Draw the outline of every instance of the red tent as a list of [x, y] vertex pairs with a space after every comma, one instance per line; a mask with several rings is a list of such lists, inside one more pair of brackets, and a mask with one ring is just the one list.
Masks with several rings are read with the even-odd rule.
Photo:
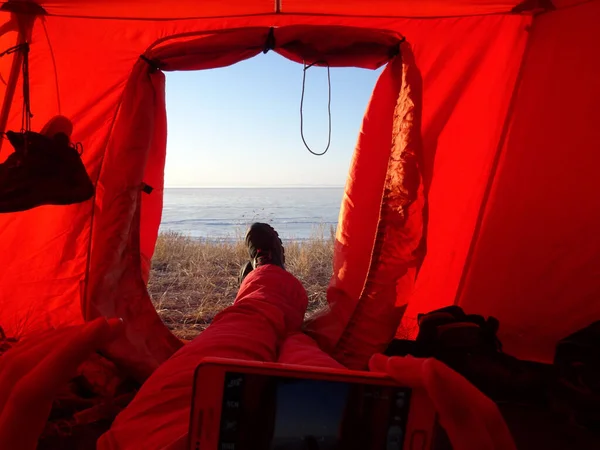
[[[24, 41], [30, 42], [29, 69], [34, 131], [59, 113], [74, 121], [74, 140], [84, 144], [83, 160], [97, 190], [93, 200], [70, 206], [47, 206], [0, 216], [0, 324], [10, 336], [85, 321], [101, 315], [126, 318], [126, 338], [114, 346], [112, 356], [143, 379], [181, 344], [159, 320], [144, 286], [160, 221], [167, 130], [163, 71], [204, 69], [229, 65], [270, 49], [294, 60], [325, 60], [332, 66], [377, 67], [395, 56], [388, 52], [401, 41], [401, 63], [396, 57], [382, 74], [366, 114], [343, 201], [330, 299], [335, 318], [317, 329], [322, 345], [344, 352], [344, 335], [389, 334], [404, 312], [403, 330], [410, 329], [415, 314], [454, 303], [471, 312], [498, 317], [501, 324], [500, 336], [509, 354], [543, 361], [551, 358], [556, 340], [600, 317], [600, 178], [596, 173], [600, 155], [600, 128], [597, 124], [600, 93], [597, 25], [600, 21], [600, 0], [484, 0], [262, 1], [125, 0], [118, 2], [95, 0], [41, 0], [37, 3], [12, 0], [0, 7], [0, 52]], [[22, 96], [21, 51], [0, 58], [1, 94], [0, 129], [20, 130]], [[398, 279], [392, 306], [381, 301], [377, 279], [390, 273]], [[0, 151], [1, 162], [11, 151], [5, 140]], [[144, 184], [155, 188], [151, 194], [143, 192]]]

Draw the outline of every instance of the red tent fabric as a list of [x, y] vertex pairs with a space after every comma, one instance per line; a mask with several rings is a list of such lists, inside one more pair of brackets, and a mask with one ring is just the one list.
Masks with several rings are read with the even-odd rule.
[[[192, 70], [229, 65], [262, 51], [270, 29], [301, 39], [301, 49], [280, 47], [279, 52], [294, 59], [319, 38], [330, 58], [341, 55], [337, 65], [374, 66], [366, 53], [344, 53], [352, 45], [406, 38], [414, 68], [422, 82], [420, 109], [421, 160], [419, 170], [425, 219], [411, 240], [423, 239], [427, 251], [411, 272], [400, 270], [400, 254], [392, 254], [384, 265], [374, 263], [386, 203], [381, 201], [389, 175], [403, 174], [398, 168], [374, 168], [367, 152], [382, 151], [375, 161], [389, 161], [393, 135], [378, 135], [373, 129], [372, 118], [391, 118], [392, 110], [376, 92], [366, 117], [348, 183], [337, 237], [349, 250], [337, 253], [333, 287], [344, 293], [341, 300], [331, 297], [335, 331], [319, 328], [323, 345], [344, 352], [342, 335], [360, 339], [376, 328], [384, 307], [374, 298], [363, 304], [370, 284], [396, 263], [396, 307], [406, 309], [400, 333], [410, 334], [415, 314], [448, 304], [460, 304], [470, 312], [496, 315], [501, 322], [500, 338], [514, 355], [547, 361], [558, 338], [600, 317], [598, 263], [600, 244], [594, 233], [600, 224], [597, 194], [600, 180], [593, 172], [598, 160], [597, 108], [600, 92], [596, 81], [598, 36], [594, 26], [600, 18], [599, 0], [514, 1], [463, 0], [345, 1], [206, 1], [40, 1], [38, 5], [14, 0], [2, 3], [0, 11], [0, 52], [24, 40], [31, 42], [30, 77], [34, 131], [56, 114], [64, 114], [75, 123], [74, 140], [84, 143], [83, 161], [97, 189], [93, 201], [65, 207], [47, 206], [0, 217], [0, 324], [11, 336], [76, 323], [102, 315], [126, 317], [127, 336], [113, 347], [114, 358], [143, 379], [180, 346], [155, 313], [144, 286], [160, 220], [167, 131], [163, 73], [139, 57], [155, 60], [163, 70]], [[21, 129], [21, 89], [20, 52], [0, 58], [0, 126], [3, 131]], [[384, 250], [400, 244], [407, 223], [398, 223], [390, 227]], [[11, 150], [0, 140], [0, 163]], [[155, 188], [152, 194], [142, 193], [143, 182]], [[377, 208], [367, 211], [369, 198], [378, 201]], [[389, 79], [387, 93], [398, 79]]]
[[[393, 2], [388, 0], [376, 0], [367, 4], [359, 0], [318, 2], [320, 4], [307, 0], [286, 0], [285, 4], [280, 0], [253, 0], [249, 2], [244, 0], [230, 1], [226, 3], [216, 0], [198, 2], [194, 0], [179, 0], [175, 2], [168, 0], [125, 0], [118, 3], [98, 0], [83, 0], [49, 1], [41, 0], [37, 3], [53, 16], [84, 18], [154, 19], [223, 18], [227, 17], [278, 14], [336, 15], [372, 17], [437, 17], [500, 14], [509, 12], [522, 3], [518, 0], [406, 0]], [[544, 4], [544, 2], [525, 2], [524, 10]], [[560, 0], [554, 4], [564, 4], [581, 3], [577, 0]]]
[[481, 209], [478, 227], [471, 244], [468, 266], [456, 297], [458, 302], [469, 310], [476, 308], [502, 318], [503, 337], [507, 350], [528, 358], [550, 360], [557, 340], [600, 318], [600, 243], [597, 226], [600, 222], [600, 202], [596, 170], [600, 138], [597, 104], [600, 94], [600, 60], [592, 55], [597, 51], [598, 39], [592, 29], [600, 19], [600, 6], [596, 1], [586, 5], [539, 17], [534, 23], [521, 73], [518, 93], [513, 102], [510, 119], [497, 156], [494, 181], [488, 187], [485, 207]]

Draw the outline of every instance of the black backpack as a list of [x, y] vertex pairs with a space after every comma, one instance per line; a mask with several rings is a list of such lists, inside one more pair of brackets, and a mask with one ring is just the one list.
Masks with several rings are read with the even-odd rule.
[[545, 404], [547, 387], [552, 375], [552, 366], [517, 359], [502, 352], [502, 346], [497, 334], [499, 323], [495, 317], [484, 318], [480, 315], [466, 314], [459, 306], [449, 306], [424, 314], [418, 314], [419, 333], [415, 341], [397, 339], [391, 342], [385, 353], [389, 356], [398, 356], [433, 357], [441, 361], [462, 375], [493, 400], [534, 404]]
[[600, 321], [596, 321], [585, 328], [570, 335], [558, 342], [555, 353], [554, 364], [557, 374], [557, 378], [552, 394], [556, 409], [567, 413], [574, 422], [589, 429], [600, 432]]

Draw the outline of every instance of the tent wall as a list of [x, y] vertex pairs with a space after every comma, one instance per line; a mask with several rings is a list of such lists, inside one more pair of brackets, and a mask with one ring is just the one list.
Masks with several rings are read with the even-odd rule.
[[[74, 138], [85, 145], [84, 162], [93, 179], [98, 181], [95, 201], [67, 207], [43, 207], [23, 213], [0, 216], [1, 251], [0, 258], [0, 323], [10, 335], [82, 321], [97, 314], [112, 314], [126, 308], [133, 318], [140, 311], [148, 311], [148, 298], [144, 286], [139, 250], [140, 245], [149, 260], [158, 224], [157, 214], [139, 224], [144, 242], [137, 240], [139, 215], [147, 214], [139, 205], [141, 182], [151, 178], [158, 180], [159, 190], [164, 151], [147, 143], [162, 140], [163, 136], [143, 134], [143, 143], [133, 142], [129, 146], [118, 141], [116, 118], [127, 104], [122, 94], [140, 57], [155, 41], [172, 35], [231, 28], [309, 24], [396, 30], [408, 38], [424, 80], [423, 125], [426, 163], [429, 167], [430, 234], [428, 262], [423, 266], [419, 294], [422, 302], [434, 297], [446, 301], [454, 296], [472, 232], [494, 148], [497, 143], [526, 38], [525, 28], [530, 18], [517, 15], [496, 15], [441, 19], [397, 19], [330, 16], [271, 16], [159, 21], [100, 20], [57, 17], [37, 19], [33, 31], [30, 70], [34, 129], [38, 129], [57, 112], [69, 116], [75, 124]], [[151, 349], [153, 336], [142, 320], [127, 331], [131, 343]], [[20, 129], [20, 89], [18, 85], [8, 123], [8, 129]], [[109, 262], [119, 261], [118, 276], [128, 276], [127, 289], [109, 290], [101, 286], [118, 286]], [[10, 58], [0, 60], [0, 74], [6, 79]], [[8, 21], [8, 13], [1, 13], [0, 23]], [[0, 159], [6, 158], [8, 149], [1, 149]], [[161, 361], [147, 361], [147, 368]]]
[[[172, 335], [161, 322], [150, 300], [145, 284], [141, 257], [140, 238], [142, 203], [142, 196], [153, 195], [144, 193], [142, 188], [148, 165], [151, 156], [165, 153], [166, 139], [165, 79], [163, 72], [151, 71], [146, 63], [140, 61], [135, 66], [122, 98], [119, 110], [112, 128], [97, 184], [96, 204], [103, 206], [93, 217], [89, 266], [86, 288], [83, 294], [83, 314], [85, 320], [91, 320], [99, 316], [110, 317], [121, 317], [127, 323], [125, 336], [112, 344], [109, 352], [112, 358], [140, 379], [144, 379], [162, 362], [181, 346], [181, 342]], [[136, 158], [121, 157], [126, 152], [131, 152]], [[108, 207], [110, 214], [104, 214], [104, 206]], [[155, 228], [160, 223], [153, 221]]]
[[398, 337], [412, 337], [416, 330], [416, 314], [454, 303], [488, 179], [498, 147], [528, 36], [529, 17], [488, 17], [463, 21], [440, 21], [430, 28], [426, 45], [414, 45], [417, 64], [423, 75], [423, 132], [425, 165], [425, 186], [428, 200], [429, 214], [427, 234], [427, 254], [421, 269], [401, 327], [398, 332]]
[[[77, 322], [83, 320], [85, 282], [88, 272], [93, 218], [107, 213], [112, 214], [114, 224], [124, 223], [126, 219], [118, 216], [118, 209], [101, 201], [103, 189], [101, 182], [97, 187], [98, 194], [95, 205], [92, 201], [66, 207], [46, 206], [24, 212], [0, 216], [0, 234], [2, 241], [0, 260], [0, 325], [11, 335], [20, 335], [38, 330]], [[33, 29], [30, 58], [30, 78], [33, 116], [32, 127], [38, 131], [49, 118], [60, 113], [71, 118], [75, 125], [73, 140], [82, 142], [84, 149], [82, 158], [93, 181], [99, 180], [108, 139], [123, 89], [139, 52], [123, 43], [131, 39], [129, 32], [116, 23], [97, 21], [83, 21], [49, 18], [37, 20]], [[22, 95], [19, 81], [10, 113], [7, 129], [18, 131], [21, 127], [21, 113]], [[5, 80], [11, 64], [11, 57], [4, 57], [0, 63], [0, 73]], [[3, 141], [0, 160], [4, 160], [12, 151], [7, 141]], [[140, 156], [131, 153], [123, 158], [135, 159]], [[6, 85], [0, 84], [4, 97]], [[1, 14], [2, 18], [8, 20], [9, 14]]]
[[543, 360], [552, 359], [556, 341], [600, 318], [600, 178], [597, 171], [600, 166], [600, 68], [598, 26], [600, 22], [600, 1], [538, 16], [534, 23], [521, 81], [508, 134], [478, 235], [458, 303], [468, 310], [494, 315], [500, 319], [502, 340], [508, 352], [522, 357]]

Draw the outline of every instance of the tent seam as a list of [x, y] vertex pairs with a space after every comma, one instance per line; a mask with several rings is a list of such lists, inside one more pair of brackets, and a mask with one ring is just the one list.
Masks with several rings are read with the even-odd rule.
[[[403, 15], [395, 16], [350, 14], [312, 13], [307, 12], [303, 13], [286, 12], [272, 13], [274, 12], [250, 14], [211, 16], [195, 16], [175, 18], [146, 18], [103, 16], [70, 15], [66, 14], [54, 14], [48, 13], [47, 17], [54, 17], [70, 19], [107, 20], [114, 21], [147, 22], [169, 22], [180, 21], [228, 19], [234, 19], [255, 17], [282, 16], [315, 17], [349, 18], [362, 19], [396, 19], [429, 20], [452, 19], [474, 17], [503, 16], [532, 16], [532, 13], [520, 14], [516, 14], [509, 10], [502, 12], [495, 12], [475, 14], [455, 15], [429, 16], [411, 16]], [[586, 2], [598, 1], [596, 0], [586, 0]], [[566, 8], [562, 8], [555, 11], [559, 11]], [[578, 4], [570, 6], [578, 6]]]
[[54, 71], [55, 85], [57, 100], [58, 113], [62, 114], [59, 83], [58, 78], [58, 72], [54, 50], [49, 35], [46, 25], [45, 16], [42, 16], [40, 21], [42, 25], [48, 46], [51, 58]]

